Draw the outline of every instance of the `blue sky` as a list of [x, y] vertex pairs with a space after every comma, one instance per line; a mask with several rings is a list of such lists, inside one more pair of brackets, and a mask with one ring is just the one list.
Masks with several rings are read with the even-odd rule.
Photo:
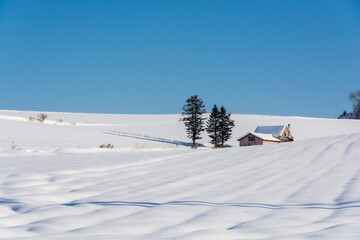
[[344, 110], [351, 110], [348, 93], [360, 88], [360, 1], [305, 1], [209, 1], [47, 1], [4, 1], [0, 0], [0, 109], [78, 112], [155, 114], [180, 113], [186, 99], [197, 93], [210, 111], [213, 104], [224, 105], [229, 112], [244, 114], [291, 115], [317, 117], [336, 117]]

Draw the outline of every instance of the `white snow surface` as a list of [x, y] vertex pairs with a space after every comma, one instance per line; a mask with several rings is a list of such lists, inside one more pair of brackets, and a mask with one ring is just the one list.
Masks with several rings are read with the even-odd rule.
[[[38, 112], [12, 111], [2, 110], [0, 117], [0, 239], [360, 239], [360, 121], [355, 120], [245, 115], [232, 115], [236, 125], [233, 136], [225, 149], [210, 149], [207, 136], [198, 141], [201, 147], [196, 150], [188, 149], [191, 142], [186, 136], [183, 123], [179, 121], [180, 115], [126, 115], [104, 114], [47, 113], [48, 119], [43, 123], [28, 121], [29, 116], [37, 117]], [[238, 137], [260, 125], [288, 125], [296, 141], [262, 146], [238, 147]], [[113, 143], [115, 149], [99, 149], [99, 144]]]
[[254, 132], [256, 133], [263, 134], [270, 134], [275, 137], [277, 137], [281, 136], [283, 132], [286, 127], [285, 125], [281, 125], [279, 126], [258, 126], [255, 130]]

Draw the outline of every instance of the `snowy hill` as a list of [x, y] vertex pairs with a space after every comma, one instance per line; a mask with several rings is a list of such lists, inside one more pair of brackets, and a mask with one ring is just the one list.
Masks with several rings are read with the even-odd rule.
[[[179, 121], [181, 115], [125, 115], [103, 114], [57, 113], [45, 113], [49, 116], [44, 123], [31, 122], [27, 119], [31, 116], [36, 118], [41, 112], [8, 111], [0, 111], [0, 148], [5, 149], [9, 148], [12, 141], [18, 146], [29, 151], [36, 150], [39, 148], [51, 151], [67, 148], [97, 149], [99, 145], [107, 143], [112, 143], [116, 149], [127, 149], [146, 145], [145, 148], [170, 148], [188, 146], [191, 142], [186, 136], [183, 123]], [[231, 117], [235, 120], [236, 125], [233, 131], [233, 137], [227, 144], [234, 146], [238, 146], [236, 139], [245, 133], [252, 131], [259, 125], [284, 125], [291, 124], [291, 131], [296, 141], [300, 140], [325, 137], [357, 132], [360, 132], [360, 125], [358, 120], [319, 119], [296, 117], [261, 116], [253, 115], [238, 115], [236, 114]], [[203, 133], [203, 139], [198, 142], [208, 147], [209, 139], [205, 133]], [[56, 122], [59, 118], [63, 122]]]
[[[360, 239], [360, 121], [344, 120], [244, 115], [233, 115], [236, 125], [233, 137], [229, 144], [233, 148], [215, 149], [207, 148], [209, 138], [198, 141], [206, 147], [195, 150], [189, 149], [190, 140], [186, 138], [183, 123], [179, 121], [180, 115], [117, 115], [99, 114], [45, 113], [50, 117], [43, 123], [27, 121], [30, 116], [36, 117], [39, 112], [5, 111], [0, 112], [0, 238], [33, 239], [77, 239], [81, 238], [100, 239]], [[253, 147], [237, 147], [236, 138], [260, 125], [277, 125], [290, 124], [295, 142]], [[112, 143], [115, 149], [99, 149], [99, 144]], [[12, 141], [15, 149], [11, 150]]]

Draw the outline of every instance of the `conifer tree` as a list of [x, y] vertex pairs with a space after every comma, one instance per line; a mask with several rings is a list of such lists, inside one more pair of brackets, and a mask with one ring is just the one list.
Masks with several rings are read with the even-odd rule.
[[220, 139], [221, 147], [224, 147], [224, 143], [230, 139], [232, 134], [232, 129], [235, 125], [234, 121], [230, 118], [231, 116], [232, 115], [227, 113], [225, 108], [222, 106], [220, 109], [219, 125], [220, 129]]
[[211, 137], [210, 143], [214, 145], [215, 148], [220, 147], [221, 147], [220, 130], [220, 113], [216, 105], [217, 104], [215, 104], [209, 117], [207, 121], [207, 126], [206, 130], [209, 135], [210, 139]]
[[195, 142], [197, 139], [201, 139], [200, 135], [203, 130], [204, 132], [204, 122], [205, 118], [202, 117], [202, 114], [206, 113], [205, 109], [205, 105], [204, 105], [202, 100], [198, 98], [197, 94], [192, 96], [186, 100], [186, 105], [183, 106], [183, 111], [182, 115], [185, 116], [179, 120], [184, 122], [185, 125], [188, 138], [192, 139], [192, 143], [191, 147], [196, 149], [196, 145]]

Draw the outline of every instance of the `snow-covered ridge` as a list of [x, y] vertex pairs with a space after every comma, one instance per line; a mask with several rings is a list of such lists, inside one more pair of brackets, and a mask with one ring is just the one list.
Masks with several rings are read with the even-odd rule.
[[[8, 120], [24, 122], [40, 123], [35, 117], [34, 116], [32, 121], [31, 119], [30, 121], [30, 117], [32, 117], [32, 116], [26, 118], [27, 117], [21, 117], [5, 115], [0, 115], [0, 120]], [[52, 120], [46, 119], [42, 122], [41, 123], [44, 124], [48, 124], [65, 125], [70, 125], [70, 123], [58, 120]]]
[[[2, 134], [0, 136], [0, 147], [8, 147], [12, 142], [25, 149], [31, 146], [46, 147], [60, 149], [69, 148], [95, 148], [102, 144], [109, 143], [113, 144], [117, 149], [126, 148], [134, 148], [136, 144], [144, 146], [158, 148], [165, 144], [170, 144], [176, 147], [187, 147], [191, 142], [186, 136], [183, 123], [178, 121], [181, 116], [176, 114], [168, 115], [133, 115], [99, 114], [65, 113], [59, 113], [45, 112], [48, 116], [44, 123], [34, 122], [29, 121], [30, 116], [37, 117], [41, 112], [29, 112], [0, 110], [0, 129]], [[317, 119], [293, 117], [282, 117], [247, 115], [234, 114], [232, 117], [235, 121], [236, 126], [233, 130], [233, 138], [226, 144], [230, 146], [238, 146], [237, 138], [248, 132], [253, 131], [257, 126], [278, 125], [291, 125], [290, 130], [296, 141], [306, 139], [318, 138], [356, 132], [360, 132], [360, 126], [359, 121], [353, 120], [323, 119]], [[209, 139], [204, 131], [202, 135], [203, 139], [199, 140], [198, 143], [204, 146], [209, 146]], [[58, 122], [59, 118], [63, 122]]]

